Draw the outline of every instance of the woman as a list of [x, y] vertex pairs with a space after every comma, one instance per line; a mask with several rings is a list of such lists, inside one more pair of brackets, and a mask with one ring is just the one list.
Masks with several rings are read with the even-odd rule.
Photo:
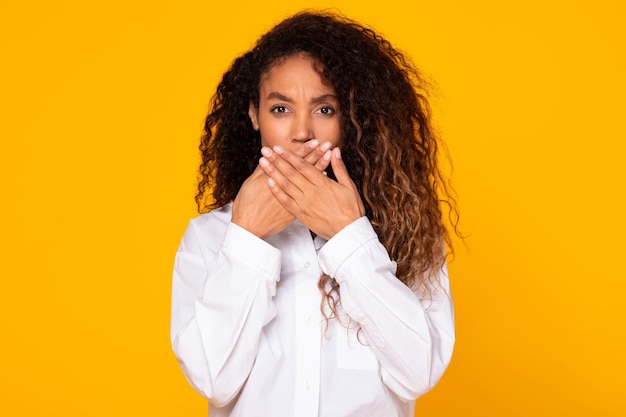
[[191, 221], [178, 250], [174, 272], [171, 334], [173, 349], [190, 384], [210, 401], [209, 416], [413, 416], [415, 399], [434, 386], [450, 362], [454, 341], [453, 311], [445, 265], [445, 250], [450, 238], [443, 224], [438, 190], [451, 200], [437, 165], [437, 139], [432, 130], [422, 80], [405, 57], [373, 31], [340, 16], [307, 11], [288, 18], [261, 37], [253, 49], [234, 61], [222, 80], [213, 99], [200, 147], [202, 154], [197, 200], [201, 215]]

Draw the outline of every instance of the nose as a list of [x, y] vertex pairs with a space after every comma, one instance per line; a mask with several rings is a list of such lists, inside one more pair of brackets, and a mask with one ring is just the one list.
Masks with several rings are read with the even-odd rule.
[[315, 138], [313, 130], [312, 121], [310, 115], [306, 114], [299, 114], [294, 120], [292, 128], [292, 141], [297, 142], [305, 142], [311, 140]]

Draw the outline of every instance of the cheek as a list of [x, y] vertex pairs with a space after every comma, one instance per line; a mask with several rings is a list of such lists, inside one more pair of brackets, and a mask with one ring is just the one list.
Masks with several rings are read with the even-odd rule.
[[283, 137], [285, 136], [285, 127], [275, 119], [269, 118], [259, 119], [261, 140], [262, 146], [266, 146], [270, 147], [275, 145], [279, 145], [284, 141]]
[[329, 139], [334, 146], [341, 146], [343, 141], [342, 138], [342, 134], [341, 127], [339, 123], [339, 121], [338, 121], [332, 125], [329, 130], [328, 135]]

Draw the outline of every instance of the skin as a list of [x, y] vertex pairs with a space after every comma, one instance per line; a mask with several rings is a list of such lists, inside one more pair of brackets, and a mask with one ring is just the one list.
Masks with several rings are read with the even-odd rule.
[[[274, 196], [267, 184], [269, 178], [260, 166], [259, 166], [243, 184], [233, 203], [232, 210], [232, 222], [261, 238], [267, 237], [279, 232], [296, 218], [282, 206]], [[330, 144], [320, 145], [318, 141], [312, 140], [297, 151], [296, 155], [321, 172], [330, 164], [322, 158]]]
[[[338, 146], [341, 142], [340, 110], [334, 88], [322, 80], [315, 62], [310, 57], [301, 54], [287, 58], [275, 65], [261, 78], [259, 107], [250, 104], [249, 115], [253, 128], [260, 130], [263, 155], [256, 170], [243, 184], [233, 204], [233, 222], [261, 238], [267, 237], [280, 231], [296, 218], [303, 222], [312, 232], [328, 240], [347, 225], [365, 214], [358, 192], [343, 163]], [[337, 181], [328, 178], [323, 171], [331, 164]]]
[[269, 71], [261, 77], [259, 107], [250, 104], [249, 114], [253, 127], [260, 130], [262, 146], [271, 147], [278, 145], [295, 152], [307, 141], [314, 139], [331, 142], [333, 147], [341, 143], [341, 133], [339, 107], [334, 88], [327, 83], [323, 83], [310, 58], [304, 55], [294, 55], [271, 67]]

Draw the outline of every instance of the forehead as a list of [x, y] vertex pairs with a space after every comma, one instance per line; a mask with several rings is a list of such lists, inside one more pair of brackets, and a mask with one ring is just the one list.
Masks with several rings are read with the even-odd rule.
[[323, 75], [323, 65], [308, 55], [302, 53], [278, 59], [273, 63], [267, 71], [262, 74], [260, 81], [260, 87], [261, 91], [267, 90], [286, 89], [300, 89], [304, 88], [316, 90], [326, 93], [334, 93], [334, 89], [332, 85]]

